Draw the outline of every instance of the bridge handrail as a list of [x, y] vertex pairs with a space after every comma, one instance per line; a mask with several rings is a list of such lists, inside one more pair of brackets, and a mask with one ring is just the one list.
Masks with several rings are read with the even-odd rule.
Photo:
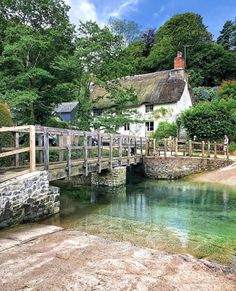
[[[103, 151], [107, 151], [110, 162], [111, 169], [113, 160], [119, 160], [119, 164], [122, 165], [122, 160], [125, 156], [128, 164], [130, 163], [131, 151], [133, 151], [135, 162], [137, 159], [137, 155], [141, 156], [144, 154], [147, 141], [145, 137], [137, 137], [133, 135], [126, 135], [103, 133], [96, 131], [92, 132], [76, 130], [77, 129], [65, 129], [41, 126], [39, 125], [27, 125], [25, 126], [4, 127], [0, 128], [0, 133], [12, 132], [15, 137], [15, 147], [11, 146], [0, 149], [0, 170], [14, 168], [14, 166], [10, 166], [3, 168], [1, 166], [1, 158], [4, 158], [15, 155], [15, 166], [20, 168], [19, 157], [20, 154], [28, 152], [30, 153], [29, 162], [29, 171], [32, 172], [36, 170], [36, 166], [44, 165], [45, 170], [49, 170], [49, 151], [59, 151], [59, 162], [65, 161], [64, 158], [66, 156], [67, 171], [70, 175], [73, 160], [71, 156], [73, 151], [78, 151], [83, 155], [78, 157], [81, 161], [83, 160], [86, 176], [88, 173], [88, 169], [89, 161], [91, 160], [90, 151], [96, 150], [97, 154], [95, 153], [97, 160], [98, 171], [101, 171], [102, 158], [104, 160]], [[25, 134], [29, 134], [29, 144], [26, 145], [28, 138], [24, 143], [25, 146], [20, 145], [20, 137]], [[57, 146], [50, 146], [49, 139], [50, 136], [55, 136], [58, 141], [59, 139]], [[36, 163], [36, 152], [38, 152], [37, 159], [40, 162]], [[117, 155], [118, 153], [118, 157], [113, 156], [113, 152]]]
[[215, 142], [205, 141], [198, 141], [188, 140], [184, 142], [180, 142], [177, 138], [173, 139], [163, 139], [157, 140], [153, 138], [148, 139], [147, 152], [148, 155], [157, 155], [166, 157], [168, 152], [169, 152], [171, 156], [174, 155], [175, 157], [179, 156], [200, 157], [204, 158], [205, 157], [211, 158], [212, 157], [217, 158], [220, 154], [229, 159], [229, 146], [224, 146], [221, 144]]

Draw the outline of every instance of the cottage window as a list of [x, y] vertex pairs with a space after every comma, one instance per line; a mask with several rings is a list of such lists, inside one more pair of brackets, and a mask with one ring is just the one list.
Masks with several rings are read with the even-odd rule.
[[127, 123], [124, 125], [124, 129], [125, 131], [129, 131], [130, 129], [130, 125], [131, 124]]
[[145, 106], [145, 111], [146, 113], [153, 112], [153, 104], [149, 104]]
[[147, 132], [154, 131], [154, 122], [152, 121], [148, 122], [146, 122], [146, 130], [149, 131]]

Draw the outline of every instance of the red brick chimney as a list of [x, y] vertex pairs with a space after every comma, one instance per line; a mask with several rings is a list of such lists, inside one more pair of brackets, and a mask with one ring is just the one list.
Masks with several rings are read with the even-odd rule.
[[177, 53], [177, 57], [175, 57], [174, 62], [174, 69], [185, 69], [185, 61], [183, 57], [182, 56], [182, 52], [178, 51]]

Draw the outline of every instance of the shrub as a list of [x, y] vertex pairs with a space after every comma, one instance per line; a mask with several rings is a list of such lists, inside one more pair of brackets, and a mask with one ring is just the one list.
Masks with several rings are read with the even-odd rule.
[[217, 97], [227, 99], [231, 98], [236, 100], [236, 82], [235, 80], [233, 81], [224, 81], [220, 87], [218, 89], [217, 93]]
[[230, 137], [230, 141], [235, 139], [236, 125], [236, 116], [235, 112], [236, 106], [236, 100], [230, 99], [227, 100], [223, 99], [217, 99], [210, 102], [206, 101], [200, 102], [195, 106], [183, 112], [181, 116], [181, 121], [183, 125], [187, 130], [190, 138], [197, 137], [197, 139], [204, 140], [219, 141], [224, 139], [224, 135], [226, 134]]
[[[13, 126], [13, 122], [11, 116], [10, 111], [6, 103], [0, 103], [0, 127], [6, 126], [10, 127]], [[11, 133], [1, 133], [0, 136], [0, 149], [5, 146], [5, 147], [10, 146], [12, 145], [13, 141], [13, 137]]]
[[229, 148], [229, 152], [232, 153], [236, 151], [236, 143], [235, 142], [231, 142], [233, 143], [230, 143]]
[[174, 123], [164, 122], [160, 122], [157, 129], [153, 135], [154, 138], [159, 139], [168, 138], [169, 136], [176, 137], [177, 135], [177, 125]]

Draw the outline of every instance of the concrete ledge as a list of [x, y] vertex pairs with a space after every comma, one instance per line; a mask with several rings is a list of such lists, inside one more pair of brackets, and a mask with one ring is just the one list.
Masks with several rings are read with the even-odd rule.
[[1, 232], [0, 235], [0, 252], [11, 248], [17, 245], [19, 245], [36, 239], [44, 235], [49, 234], [50, 234], [63, 230], [63, 228], [55, 226], [48, 225], [32, 224], [28, 224], [26, 225], [21, 225], [16, 228], [12, 228]]

